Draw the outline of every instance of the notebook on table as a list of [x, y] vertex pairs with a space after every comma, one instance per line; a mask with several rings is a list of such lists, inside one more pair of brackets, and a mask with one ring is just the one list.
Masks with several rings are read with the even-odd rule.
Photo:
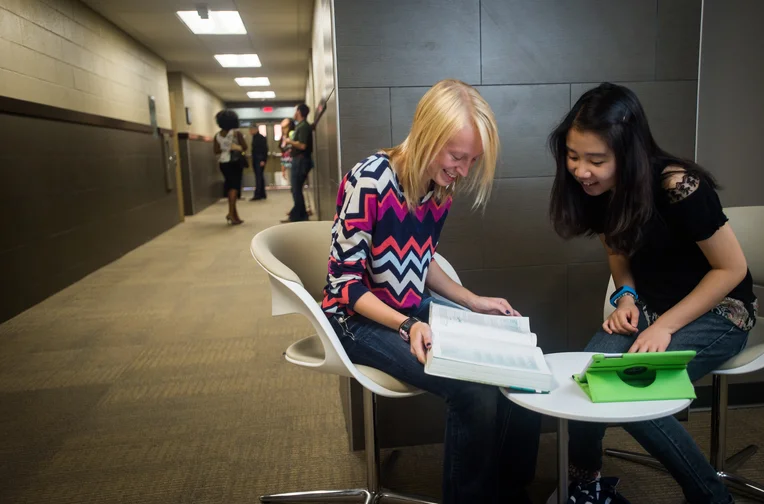
[[429, 321], [432, 332], [432, 346], [427, 354], [425, 373], [432, 375], [506, 387], [521, 391], [545, 393], [552, 389], [554, 381], [541, 349], [537, 347], [537, 336], [530, 331], [530, 323], [528, 317], [515, 317], [487, 315], [431, 303]]

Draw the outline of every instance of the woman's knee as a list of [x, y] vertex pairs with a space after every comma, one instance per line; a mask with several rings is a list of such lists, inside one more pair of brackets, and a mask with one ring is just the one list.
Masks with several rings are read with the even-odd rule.
[[462, 410], [469, 410], [475, 412], [482, 412], [489, 415], [495, 415], [500, 397], [499, 391], [497, 387], [458, 380], [448, 380], [451, 382], [444, 394], [444, 398], [451, 409]]
[[594, 335], [585, 347], [585, 351], [589, 352], [610, 353], [620, 353], [627, 352], [628, 350], [634, 342], [634, 336], [629, 336], [618, 334], [607, 334], [604, 330], [600, 330]]

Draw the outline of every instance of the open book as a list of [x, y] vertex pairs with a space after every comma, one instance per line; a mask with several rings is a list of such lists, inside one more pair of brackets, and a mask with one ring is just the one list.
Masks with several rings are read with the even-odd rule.
[[485, 315], [433, 303], [430, 306], [430, 324], [432, 332], [432, 346], [427, 355], [425, 370], [426, 374], [541, 392], [551, 391], [553, 384], [553, 377], [546, 363], [541, 349], [536, 346], [536, 335], [530, 331], [529, 319], [525, 317], [516, 317]]

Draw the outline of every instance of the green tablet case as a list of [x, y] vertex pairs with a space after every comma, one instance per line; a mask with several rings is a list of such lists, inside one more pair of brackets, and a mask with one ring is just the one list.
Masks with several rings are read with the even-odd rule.
[[692, 399], [696, 397], [694, 387], [687, 374], [686, 365], [695, 355], [695, 351], [675, 351], [669, 352], [611, 354], [595, 354], [583, 376], [574, 374], [573, 378], [594, 403], [680, 399]]

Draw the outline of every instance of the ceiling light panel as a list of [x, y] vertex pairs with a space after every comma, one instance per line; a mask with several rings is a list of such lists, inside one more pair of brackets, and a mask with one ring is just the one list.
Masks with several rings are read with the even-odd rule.
[[228, 68], [248, 68], [261, 67], [261, 63], [257, 54], [219, 54], [214, 56], [221, 66]]
[[177, 15], [188, 27], [194, 34], [203, 35], [211, 34], [220, 35], [246, 34], [247, 32], [238, 11], [209, 11], [208, 15], [208, 19], [202, 19], [197, 11], [178, 11]]
[[244, 87], [251, 86], [270, 86], [270, 82], [268, 77], [241, 77], [239, 78], [235, 78], [236, 83], [240, 86]]
[[271, 99], [275, 98], [275, 92], [273, 91], [252, 91], [247, 93], [248, 97], [254, 99]]

